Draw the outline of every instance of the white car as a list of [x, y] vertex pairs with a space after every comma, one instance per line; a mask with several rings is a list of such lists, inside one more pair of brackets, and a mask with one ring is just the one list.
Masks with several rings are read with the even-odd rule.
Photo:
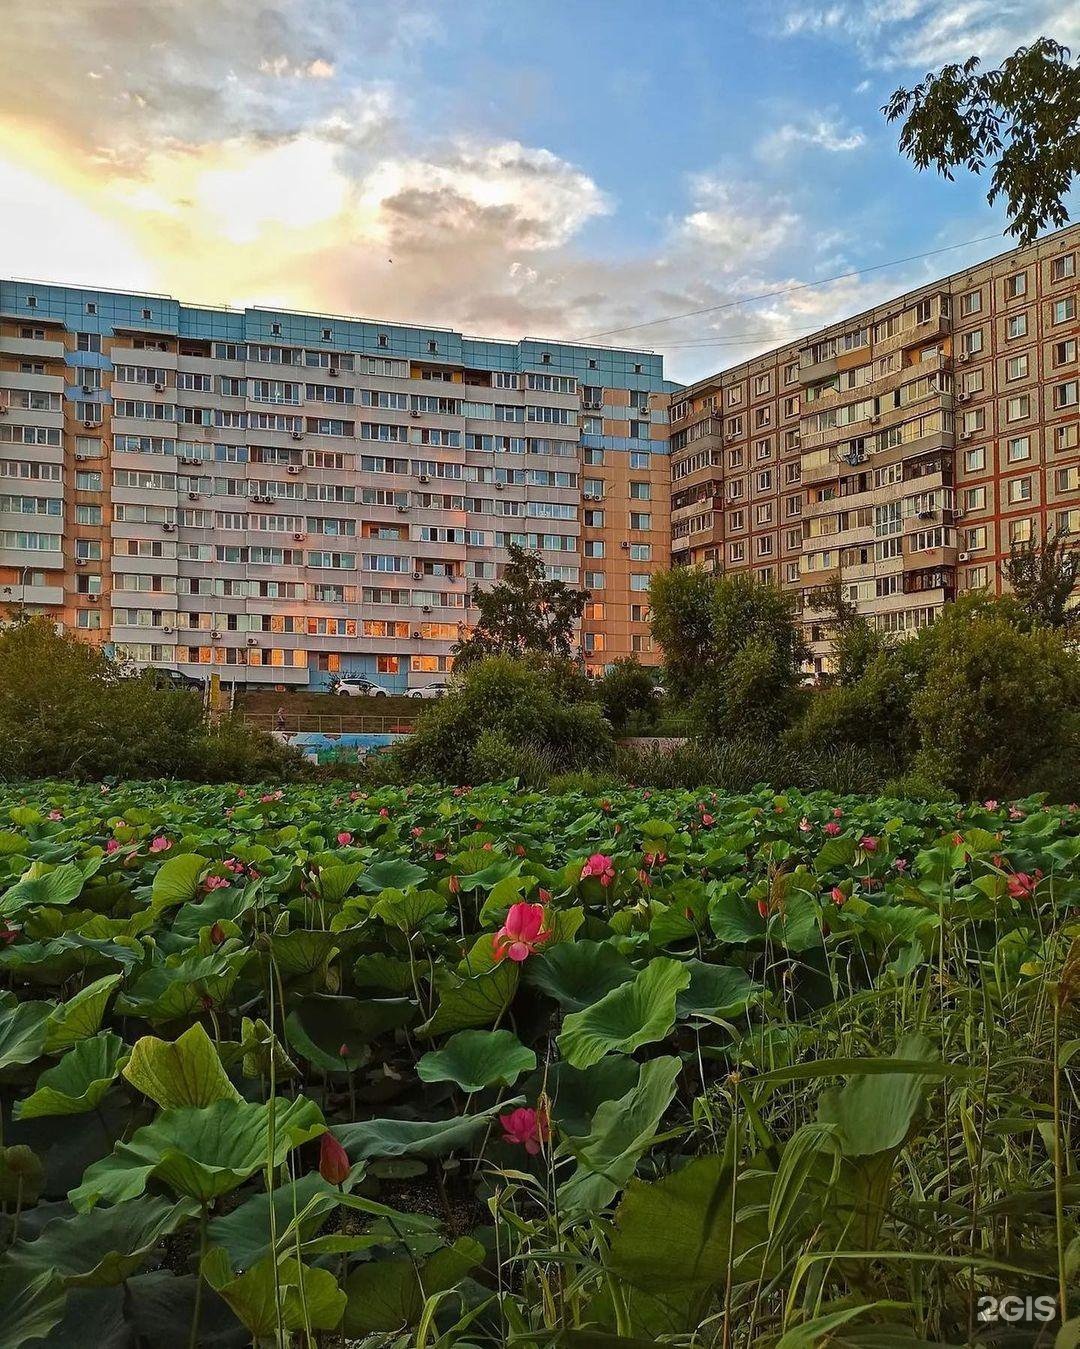
[[445, 681], [438, 681], [424, 686], [411, 689], [407, 692], [409, 697], [419, 699], [439, 699], [449, 691], [450, 685]]
[[353, 697], [363, 696], [378, 697], [388, 697], [388, 689], [365, 678], [353, 678], [340, 681], [334, 690], [337, 695]]

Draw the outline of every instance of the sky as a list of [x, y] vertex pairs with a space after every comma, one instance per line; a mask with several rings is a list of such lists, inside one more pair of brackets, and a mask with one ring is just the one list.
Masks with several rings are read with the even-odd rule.
[[902, 160], [880, 110], [893, 90], [972, 53], [992, 64], [1041, 33], [1080, 46], [1080, 6], [1069, 0], [532, 0], [51, 0], [0, 0], [0, 272], [7, 276], [167, 293], [190, 303], [259, 304], [452, 327], [473, 335], [601, 341], [663, 352], [668, 377], [687, 382], [1005, 248], [1003, 210], [987, 206], [984, 181], [963, 173], [951, 184]]

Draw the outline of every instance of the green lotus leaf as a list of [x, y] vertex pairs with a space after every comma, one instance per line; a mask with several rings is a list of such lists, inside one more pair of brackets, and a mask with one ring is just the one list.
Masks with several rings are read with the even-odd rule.
[[26, 1120], [42, 1116], [73, 1115], [96, 1109], [114, 1081], [127, 1058], [123, 1042], [119, 1036], [111, 1032], [104, 1032], [78, 1043], [54, 1066], [42, 1072], [32, 1095], [16, 1103], [12, 1111], [15, 1120]]
[[11, 917], [36, 907], [62, 907], [70, 904], [81, 894], [86, 878], [83, 871], [73, 863], [65, 863], [54, 868], [48, 868], [41, 863], [35, 861], [17, 884], [8, 889], [0, 900], [0, 917]]
[[628, 1056], [611, 1054], [585, 1069], [576, 1069], [561, 1059], [535, 1072], [520, 1088], [527, 1100], [534, 1101], [543, 1091], [548, 1096], [550, 1116], [563, 1133], [571, 1135], [588, 1135], [596, 1111], [603, 1103], [625, 1096], [638, 1081], [640, 1065]]
[[197, 1213], [198, 1205], [189, 1199], [173, 1204], [161, 1197], [141, 1196], [125, 1203], [103, 1207], [48, 1222], [34, 1241], [20, 1241], [10, 1251], [11, 1262], [29, 1271], [54, 1270], [68, 1287], [112, 1287], [125, 1281], [156, 1252], [159, 1241]]
[[[211, 1220], [207, 1230], [209, 1244], [226, 1250], [233, 1271], [250, 1268], [270, 1252], [270, 1196], [263, 1190], [246, 1200], [235, 1209]], [[276, 1187], [272, 1196], [278, 1242], [294, 1220], [299, 1219], [297, 1230], [301, 1241], [305, 1242], [317, 1232], [338, 1205], [339, 1189], [325, 1180], [316, 1169]]]
[[464, 1237], [438, 1251], [418, 1266], [410, 1259], [379, 1260], [359, 1265], [346, 1281], [345, 1289], [348, 1299], [343, 1325], [346, 1335], [357, 1336], [379, 1331], [393, 1331], [404, 1325], [415, 1326], [422, 1316], [426, 1298], [454, 1287], [484, 1258], [484, 1248], [474, 1238]]
[[691, 975], [682, 962], [659, 956], [628, 983], [622, 984], [594, 1003], [565, 1017], [558, 1043], [564, 1058], [574, 1067], [585, 1068], [610, 1052], [632, 1053], [635, 1048], [665, 1037], [675, 1022], [677, 994], [689, 986]]
[[661, 1057], [642, 1064], [636, 1084], [620, 1098], [603, 1102], [597, 1109], [588, 1136], [565, 1139], [564, 1148], [577, 1159], [577, 1169], [558, 1189], [560, 1208], [565, 1212], [597, 1214], [608, 1204], [633, 1173], [639, 1159], [651, 1143], [664, 1113], [674, 1096], [681, 1061], [674, 1057]]
[[141, 974], [117, 999], [117, 1010], [143, 1017], [155, 1024], [190, 1018], [203, 1013], [208, 1005], [219, 1005], [226, 1000], [243, 967], [252, 956], [247, 948], [228, 952], [217, 951], [203, 955], [196, 952], [177, 958], [171, 956], [168, 963], [154, 965]]
[[384, 859], [370, 864], [368, 868], [356, 881], [357, 888], [368, 894], [381, 894], [384, 890], [391, 889], [406, 891], [417, 886], [428, 878], [428, 871], [404, 859]]
[[241, 1100], [240, 1094], [228, 1079], [217, 1050], [201, 1024], [196, 1023], [173, 1042], [165, 1041], [152, 1036], [141, 1037], [135, 1044], [123, 1074], [129, 1083], [164, 1109], [179, 1107], [206, 1107], [220, 1100]]
[[562, 943], [525, 962], [523, 976], [526, 982], [537, 987], [554, 999], [566, 1010], [577, 1011], [597, 1001], [619, 986], [632, 980], [635, 972], [629, 962], [610, 942], [582, 940]]
[[0, 1267], [0, 1349], [17, 1349], [26, 1342], [44, 1339], [63, 1318], [66, 1301], [66, 1293], [62, 1283], [51, 1270], [33, 1274], [10, 1263]]
[[429, 1051], [417, 1063], [417, 1074], [423, 1082], [451, 1081], [469, 1094], [491, 1086], [511, 1086], [523, 1072], [532, 1071], [536, 1065], [536, 1054], [523, 1045], [510, 1030], [466, 1030], [453, 1035], [439, 1051]]
[[96, 1034], [101, 1026], [109, 999], [122, 980], [122, 975], [112, 973], [89, 984], [55, 1009], [49, 1017], [45, 1040], [45, 1053], [56, 1053]]
[[363, 862], [326, 865], [320, 869], [318, 880], [319, 895], [324, 902], [332, 904], [340, 904], [366, 868]]
[[303, 929], [297, 929], [284, 933], [274, 934], [270, 940], [271, 952], [281, 975], [307, 975], [323, 967], [335, 957], [338, 951], [334, 934], [327, 931]]
[[764, 990], [750, 979], [743, 970], [733, 966], [717, 965], [695, 960], [689, 960], [683, 963], [690, 974], [690, 983], [678, 996], [676, 1002], [677, 1015], [681, 1017], [703, 1014], [726, 1018], [742, 1015], [750, 1005], [761, 1000]]
[[204, 1257], [201, 1268], [204, 1277], [250, 1332], [254, 1341], [276, 1340], [279, 1327], [289, 1334], [306, 1328], [312, 1330], [333, 1330], [341, 1320], [346, 1306], [346, 1296], [330, 1271], [305, 1266], [290, 1256], [276, 1261], [269, 1255], [239, 1276], [234, 1276], [226, 1253], [220, 1248], [212, 1248]]
[[381, 893], [372, 907], [372, 914], [387, 924], [410, 934], [417, 931], [426, 919], [445, 910], [447, 906], [447, 898], [432, 890], [404, 892], [399, 889], [389, 889]]
[[196, 854], [181, 854], [170, 858], [161, 865], [155, 873], [151, 888], [151, 908], [156, 917], [166, 909], [189, 903], [196, 898], [200, 878], [209, 865], [207, 859]]
[[0, 1204], [13, 1204], [22, 1207], [35, 1203], [40, 1194], [44, 1179], [44, 1167], [41, 1159], [34, 1150], [24, 1144], [16, 1144], [6, 1147], [0, 1147]]
[[390, 956], [378, 954], [367, 954], [359, 957], [353, 964], [353, 980], [358, 988], [375, 988], [398, 994], [411, 993], [413, 986], [411, 969], [408, 961]]
[[[128, 1141], [116, 1144], [112, 1153], [88, 1168], [81, 1184], [69, 1193], [70, 1203], [81, 1212], [103, 1201], [117, 1204], [142, 1194], [151, 1178], [158, 1179], [179, 1195], [205, 1203], [231, 1191], [268, 1162], [271, 1105], [221, 1100], [206, 1108], [178, 1108], [165, 1111], [150, 1124], [138, 1129]], [[275, 1111], [273, 1165], [281, 1165], [291, 1149], [325, 1131], [321, 1113], [313, 1103], [302, 1097], [289, 1101], [278, 1099], [272, 1103]]]
[[505, 959], [482, 973], [470, 977], [444, 976], [438, 984], [439, 1002], [432, 1017], [415, 1031], [417, 1035], [427, 1038], [459, 1030], [493, 1024], [506, 1011], [516, 991], [520, 975], [518, 964]]
[[54, 1009], [52, 1004], [45, 1002], [16, 1002], [14, 995], [6, 994], [0, 996], [0, 1069], [32, 1063], [44, 1052], [48, 1021]]
[[417, 1014], [415, 1003], [406, 998], [369, 999], [323, 994], [310, 994], [286, 1017], [285, 1034], [287, 1042], [297, 1055], [327, 1072], [342, 1072], [357, 1067], [366, 1060], [368, 1046], [381, 1035], [410, 1023]]
[[[828, 1089], [819, 1097], [818, 1122], [835, 1125], [842, 1152], [846, 1157], [861, 1158], [889, 1151], [901, 1146], [925, 1100], [928, 1076], [911, 1070], [899, 1072], [877, 1072], [852, 1075], [842, 1088]], [[923, 1062], [932, 1070], [937, 1056], [932, 1046], [922, 1035], [910, 1034], [901, 1039], [894, 1056], [898, 1061]]]
[[242, 1060], [241, 1071], [246, 1078], [270, 1079], [272, 1062], [275, 1079], [281, 1081], [298, 1075], [298, 1069], [289, 1057], [278, 1038], [262, 1018], [252, 1019], [244, 1017], [241, 1023], [241, 1038], [239, 1049]]
[[519, 1098], [473, 1115], [428, 1122], [410, 1120], [376, 1119], [333, 1126], [330, 1131], [346, 1149], [352, 1162], [407, 1156], [429, 1158], [444, 1157], [450, 1152], [466, 1146], [485, 1132], [496, 1114], [512, 1109], [523, 1101]]

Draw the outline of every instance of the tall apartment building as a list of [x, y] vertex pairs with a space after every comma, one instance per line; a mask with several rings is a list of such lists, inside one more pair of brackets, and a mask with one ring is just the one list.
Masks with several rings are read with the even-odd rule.
[[593, 669], [630, 652], [654, 662], [644, 604], [650, 573], [669, 561], [668, 384], [653, 353], [537, 341], [484, 341], [447, 330], [256, 308], [240, 311], [182, 305], [167, 297], [0, 281], [0, 601], [39, 611], [136, 662], [255, 683], [321, 687], [333, 675], [364, 674], [394, 690], [430, 682], [451, 667], [453, 647], [475, 619], [469, 591], [497, 578], [511, 540], [540, 550], [550, 575], [588, 588], [593, 596], [580, 629], [582, 654]]
[[1078, 225], [969, 268], [689, 386], [671, 400], [672, 560], [727, 572], [744, 571], [800, 592], [815, 670], [827, 669], [828, 634], [808, 600], [814, 588], [835, 579], [881, 631], [904, 634], [928, 623], [961, 590], [1003, 589], [1002, 566], [1014, 542], [1045, 534], [1049, 527], [1080, 533], [1080, 485]]

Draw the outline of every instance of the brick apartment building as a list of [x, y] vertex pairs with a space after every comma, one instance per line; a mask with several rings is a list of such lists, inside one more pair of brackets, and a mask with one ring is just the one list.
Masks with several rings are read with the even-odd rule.
[[[1080, 251], [1080, 226], [1073, 226], [928, 285], [694, 384], [672, 397], [670, 446], [673, 560], [727, 572], [746, 572], [802, 594], [837, 577], [848, 596], [884, 631], [904, 634], [930, 622], [945, 602], [964, 590], [1002, 588], [1001, 564], [1013, 542], [1041, 535], [1050, 527], [1080, 532], [1080, 386], [1077, 258]], [[811, 607], [803, 607], [816, 670], [827, 663], [827, 635]]]

